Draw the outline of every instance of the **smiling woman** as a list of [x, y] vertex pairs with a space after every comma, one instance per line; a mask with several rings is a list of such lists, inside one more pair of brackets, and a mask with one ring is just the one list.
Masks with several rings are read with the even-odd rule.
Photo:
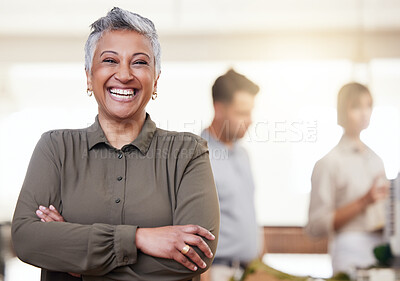
[[91, 71], [87, 73], [88, 89], [93, 91], [99, 106], [99, 114], [100, 122], [105, 119], [108, 120], [129, 120], [137, 122], [145, 119], [145, 108], [152, 95], [156, 91], [157, 85], [158, 75], [156, 74], [154, 58], [150, 42], [143, 35], [131, 30], [115, 30], [117, 31], [106, 32], [101, 38], [94, 53]]
[[13, 218], [12, 231], [13, 243], [18, 257], [26, 262], [42, 268], [42, 280], [197, 280], [210, 264], [216, 247], [219, 224], [219, 207], [205, 140], [192, 134], [166, 131], [157, 128], [146, 112], [146, 106], [152, 96], [156, 96], [157, 83], [160, 72], [160, 49], [153, 23], [149, 20], [138, 15], [115, 7], [104, 17], [95, 22], [85, 48], [85, 59], [88, 93], [93, 93], [98, 104], [98, 114], [94, 124], [87, 128], [76, 130], [54, 130], [44, 133], [34, 150]]

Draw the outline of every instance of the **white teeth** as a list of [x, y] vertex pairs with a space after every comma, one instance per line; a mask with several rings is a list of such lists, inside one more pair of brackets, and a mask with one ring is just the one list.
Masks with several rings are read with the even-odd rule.
[[119, 95], [111, 93], [111, 95], [118, 98], [119, 99], [128, 99], [132, 98], [132, 95], [125, 95], [127, 96], [123, 95]]
[[116, 95], [120, 97], [130, 97], [134, 95], [135, 93], [136, 92], [132, 89], [122, 89], [112, 88], [111, 90], [110, 88], [110, 93], [114, 95]]

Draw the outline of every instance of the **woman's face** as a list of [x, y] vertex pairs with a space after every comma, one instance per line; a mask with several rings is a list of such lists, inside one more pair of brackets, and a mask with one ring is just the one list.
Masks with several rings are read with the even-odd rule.
[[109, 118], [119, 120], [138, 118], [145, 116], [145, 108], [157, 86], [157, 82], [158, 78], [155, 73], [155, 60], [150, 41], [142, 35], [134, 31], [126, 30], [107, 31], [99, 40], [93, 57], [91, 73], [86, 72], [88, 86], [93, 92], [99, 107], [99, 115], [105, 115]]
[[372, 100], [369, 94], [366, 93], [359, 96], [359, 100], [350, 104], [347, 111], [346, 130], [357, 133], [359, 133], [368, 127], [370, 122], [370, 118], [372, 113]]

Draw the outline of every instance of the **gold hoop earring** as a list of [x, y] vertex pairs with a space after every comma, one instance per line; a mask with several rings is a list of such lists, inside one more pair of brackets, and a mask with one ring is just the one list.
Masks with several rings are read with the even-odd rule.
[[154, 92], [152, 96], [152, 100], [155, 100], [157, 97], [158, 96], [157, 92]]
[[88, 89], [87, 90], [87, 94], [90, 98], [93, 94], [93, 91]]

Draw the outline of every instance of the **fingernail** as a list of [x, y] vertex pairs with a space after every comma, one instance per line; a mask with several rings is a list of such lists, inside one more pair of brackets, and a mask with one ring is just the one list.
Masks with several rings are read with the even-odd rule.
[[39, 206], [39, 209], [44, 211], [46, 208], [43, 206]]
[[40, 220], [43, 222], [45, 222], [45, 220], [43, 219]]
[[205, 268], [206, 267], [206, 263], [204, 261], [202, 264], [202, 268]]
[[210, 256], [210, 258], [213, 257], [213, 253], [211, 251]]
[[35, 212], [40, 215], [44, 214], [43, 213], [42, 211], [38, 210]]
[[194, 268], [194, 271], [198, 270], [197, 269], [196, 265]]
[[52, 210], [55, 210], [55, 207], [52, 205], [51, 205], [48, 207]]

